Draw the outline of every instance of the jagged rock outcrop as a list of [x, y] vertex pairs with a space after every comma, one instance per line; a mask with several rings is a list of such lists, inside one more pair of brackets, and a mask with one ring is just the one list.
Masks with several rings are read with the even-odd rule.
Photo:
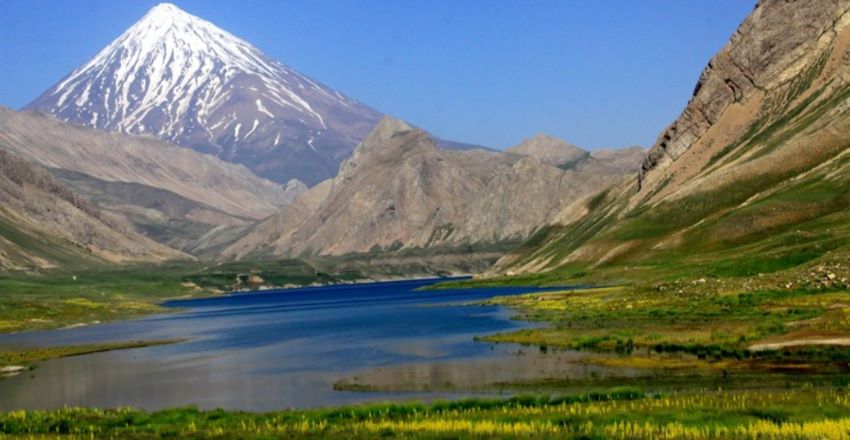
[[[635, 170], [643, 156], [643, 149], [626, 149], [621, 153], [605, 152], [599, 156], [581, 151], [561, 141], [539, 137], [513, 149], [511, 153], [480, 150], [455, 151], [439, 149], [428, 133], [386, 116], [342, 165], [336, 178], [311, 190], [275, 216], [263, 222], [223, 252], [224, 257], [241, 258], [251, 255], [272, 256], [312, 254], [341, 254], [423, 248], [454, 248], [473, 245], [484, 247], [515, 243], [527, 237], [569, 203]], [[538, 147], [543, 138], [549, 144], [545, 150]], [[553, 159], [564, 169], [551, 165]], [[544, 161], [537, 157], [542, 150]]]
[[523, 246], [500, 262], [498, 270], [539, 272], [567, 265], [597, 267], [614, 265], [648, 267], [663, 261], [676, 261], [678, 265], [694, 264], [694, 270], [703, 270], [721, 259], [733, 274], [754, 263], [756, 270], [787, 267], [834, 251], [844, 243], [846, 219], [850, 212], [846, 189], [850, 183], [847, 136], [850, 126], [850, 0], [804, 1], [762, 0], [700, 76], [687, 108], [659, 137], [636, 176], [592, 197], [574, 203], [557, 216], [558, 221], [531, 245]]
[[[801, 1], [768, 0], [759, 2], [750, 16], [745, 19], [726, 46], [711, 59], [697, 81], [692, 98], [679, 118], [664, 131], [649, 151], [638, 176], [638, 188], [649, 194], [666, 179], [665, 169], [669, 163], [678, 159], [684, 152], [698, 144], [710, 129], [716, 125], [733, 104], [740, 104], [749, 99], [757, 100], [766, 94], [784, 88], [787, 94], [799, 93], [806, 85], [800, 82], [802, 76], [810, 76], [823, 62], [824, 51], [835, 42], [837, 35], [845, 26], [848, 4], [845, 0]], [[736, 109], [742, 115], [733, 115], [738, 119], [750, 119], [760, 104], [752, 103], [750, 109]], [[726, 132], [746, 130], [748, 121], [742, 121], [734, 127], [724, 127]], [[725, 140], [741, 133], [728, 133]]]

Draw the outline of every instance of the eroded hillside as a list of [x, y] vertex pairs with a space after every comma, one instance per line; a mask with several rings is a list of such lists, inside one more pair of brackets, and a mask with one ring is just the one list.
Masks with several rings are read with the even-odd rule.
[[585, 274], [590, 268], [599, 272], [642, 268], [662, 272], [668, 269], [704, 275], [752, 275], [796, 266], [815, 259], [846, 252], [850, 220], [850, 157], [848, 153], [850, 122], [850, 1], [800, 2], [764, 1], [754, 10], [723, 49], [709, 63], [696, 84], [694, 95], [682, 115], [661, 134], [644, 162], [640, 173], [602, 192], [578, 202], [560, 214], [560, 221], [537, 234], [531, 241], [500, 262], [500, 271], [519, 272], [559, 271], [565, 274]]

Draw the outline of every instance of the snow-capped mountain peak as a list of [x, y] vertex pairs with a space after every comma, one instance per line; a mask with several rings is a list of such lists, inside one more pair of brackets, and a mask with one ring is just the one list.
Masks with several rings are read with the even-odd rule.
[[[100, 53], [81, 70], [85, 71], [87, 67], [107, 62], [109, 56], [117, 50], [123, 50], [138, 57], [129, 59], [135, 61], [152, 55], [155, 62], [147, 67], [152, 71], [160, 71], [164, 68], [175, 66], [194, 67], [193, 62], [210, 59], [223, 63], [228, 68], [274, 76], [279, 64], [270, 61], [248, 43], [204, 20], [189, 14], [169, 3], [163, 3], [154, 7], [140, 20]], [[168, 58], [185, 54], [185, 58]]]
[[312, 183], [333, 175], [339, 162], [346, 157], [379, 119], [378, 113], [266, 56], [247, 42], [205, 20], [194, 16], [168, 2], [155, 7], [86, 63], [30, 104], [29, 108], [47, 111], [66, 121], [102, 129], [151, 135], [247, 165], [261, 175], [284, 183], [293, 177]]

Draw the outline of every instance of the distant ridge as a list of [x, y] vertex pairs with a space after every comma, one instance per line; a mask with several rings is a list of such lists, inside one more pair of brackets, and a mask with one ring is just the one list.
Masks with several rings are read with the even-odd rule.
[[132, 262], [160, 262], [172, 259], [186, 259], [188, 256], [144, 237], [125, 228], [110, 219], [88, 201], [71, 191], [46, 170], [0, 147], [0, 272], [10, 271], [25, 271], [29, 272], [53, 268], [90, 267], [96, 264]]
[[0, 106], [0, 151], [7, 150], [26, 160], [44, 166], [77, 194], [87, 198], [107, 214], [121, 217], [140, 231], [157, 240], [187, 252], [196, 249], [194, 241], [213, 231], [216, 236], [224, 235], [220, 227], [237, 226], [267, 217], [290, 202], [307, 188], [296, 179], [284, 186], [256, 176], [243, 166], [222, 161], [217, 158], [150, 138], [119, 133], [112, 133], [71, 125], [45, 114], [29, 112], [17, 112]]
[[309, 255], [328, 255], [422, 249], [461, 249], [473, 259], [476, 250], [502, 252], [526, 238], [538, 228], [554, 218], [568, 204], [636, 171], [645, 151], [641, 148], [609, 151], [602, 155], [591, 154], [552, 137], [549, 153], [566, 154], [573, 162], [554, 165], [530, 153], [538, 150], [526, 145], [518, 146], [510, 153], [479, 149], [459, 150], [442, 150], [428, 133], [393, 117], [385, 117], [341, 166], [338, 175], [312, 188], [273, 216], [259, 223], [222, 252], [222, 258], [271, 257]]

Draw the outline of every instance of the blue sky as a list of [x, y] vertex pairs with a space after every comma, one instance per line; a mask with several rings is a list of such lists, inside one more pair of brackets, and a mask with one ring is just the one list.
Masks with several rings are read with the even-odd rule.
[[[721, 48], [753, 7], [754, 0], [414, 0], [402, 1], [350, 0], [241, 0], [237, 1], [173, 0], [178, 7], [210, 21], [257, 46], [266, 53], [301, 72], [383, 112], [405, 119], [444, 138], [504, 148], [542, 131], [590, 149], [640, 144], [646, 146], [685, 108], [699, 74], [711, 56]], [[101, 49], [160, 1], [132, 0], [2, 0], [0, 13], [0, 104], [19, 109]]]

